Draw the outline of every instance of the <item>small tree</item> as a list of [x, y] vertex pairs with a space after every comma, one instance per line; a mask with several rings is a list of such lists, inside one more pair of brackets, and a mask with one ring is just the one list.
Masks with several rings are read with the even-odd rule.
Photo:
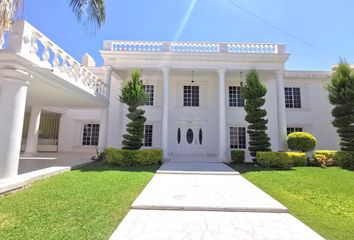
[[317, 141], [315, 137], [311, 134], [306, 132], [292, 132], [294, 133], [290, 133], [287, 137], [287, 142], [289, 149], [296, 151], [307, 152], [314, 150], [316, 146]]
[[340, 62], [334, 73], [333, 73], [331, 81], [327, 87], [327, 89], [329, 92], [329, 99], [330, 103], [334, 105], [332, 112], [334, 119], [332, 123], [334, 127], [336, 127], [340, 138], [340, 142], [341, 150], [346, 151], [354, 151], [354, 74], [349, 65], [344, 61], [340, 61]]
[[256, 70], [251, 70], [247, 75], [246, 80], [246, 84], [241, 89], [241, 93], [242, 97], [247, 101], [244, 108], [247, 114], [246, 115], [245, 120], [249, 123], [247, 132], [249, 136], [249, 146], [248, 148], [253, 159], [255, 162], [256, 152], [259, 151], [271, 151], [270, 146], [270, 139], [266, 133], [268, 120], [265, 118], [267, 114], [266, 110], [261, 108], [265, 103], [265, 99], [264, 97], [267, 92], [266, 87], [260, 82], [258, 74]]
[[127, 104], [129, 113], [125, 116], [131, 121], [127, 124], [127, 130], [128, 134], [124, 134], [122, 143], [123, 145], [123, 149], [134, 150], [140, 149], [142, 145], [142, 141], [144, 136], [144, 124], [146, 120], [144, 116], [145, 111], [138, 108], [145, 104], [147, 100], [147, 96], [145, 92], [142, 84], [140, 81], [140, 70], [134, 70], [131, 75], [131, 80], [127, 81], [124, 85], [119, 100], [123, 103]]

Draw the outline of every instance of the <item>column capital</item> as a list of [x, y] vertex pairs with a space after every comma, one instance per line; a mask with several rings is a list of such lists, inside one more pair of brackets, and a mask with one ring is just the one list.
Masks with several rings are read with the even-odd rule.
[[217, 71], [219, 75], [224, 75], [226, 72], [226, 70], [224, 69], [218, 69]]
[[162, 71], [164, 74], [168, 74], [170, 72], [171, 68], [169, 67], [164, 67], [163, 66]]
[[24, 85], [29, 85], [29, 81], [33, 79], [33, 75], [24, 70], [12, 68], [3, 68], [5, 69], [0, 69], [0, 77], [5, 81], [11, 82]]
[[105, 71], [105, 73], [107, 73], [111, 74], [113, 70], [113, 67], [110, 65], [106, 65], [103, 67]]

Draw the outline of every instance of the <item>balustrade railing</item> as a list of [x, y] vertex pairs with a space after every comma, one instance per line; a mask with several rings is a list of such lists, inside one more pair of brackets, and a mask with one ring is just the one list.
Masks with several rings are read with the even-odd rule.
[[104, 41], [104, 50], [122, 52], [170, 52], [193, 53], [220, 53], [243, 54], [285, 54], [285, 45], [279, 44], [265, 44], [243, 43], [208, 43], [186, 42], [156, 42], [134, 41]]
[[107, 97], [108, 86], [93, 73], [83, 66], [66, 52], [35, 28], [25, 21], [17, 21], [12, 27], [9, 36], [7, 50], [15, 52], [37, 64], [39, 67], [50, 68], [53, 73], [81, 87], [93, 92], [95, 94]]

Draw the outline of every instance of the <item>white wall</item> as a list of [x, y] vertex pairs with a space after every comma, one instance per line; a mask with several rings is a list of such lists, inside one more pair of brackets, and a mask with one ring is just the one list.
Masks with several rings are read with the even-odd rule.
[[302, 103], [302, 108], [298, 109], [294, 108], [286, 108], [287, 118], [287, 127], [302, 127], [304, 131], [311, 133], [317, 138], [317, 145], [316, 149], [338, 149], [339, 139], [335, 129], [331, 123], [332, 119], [331, 112], [332, 107], [328, 99], [328, 93], [325, 87], [327, 83], [327, 79], [311, 78], [286, 78], [284, 83], [286, 87], [300, 87]]
[[58, 147], [58, 152], [85, 151], [95, 152], [95, 146], [83, 146], [81, 142], [83, 124], [88, 123], [99, 123], [100, 119], [100, 110], [67, 110], [62, 116], [60, 122], [59, 132]]
[[[218, 153], [218, 75], [216, 71], [194, 71], [194, 83], [192, 83], [191, 71], [172, 70], [170, 74], [169, 95], [169, 153], [173, 154], [176, 148], [176, 140], [177, 128], [182, 124], [194, 124], [202, 126], [204, 131], [205, 153], [215, 157]], [[338, 137], [331, 123], [331, 106], [328, 101], [325, 83], [328, 79], [324, 78], [288, 77], [284, 79], [284, 87], [301, 87], [302, 109], [286, 109], [287, 127], [300, 127], [316, 136], [318, 140], [317, 149], [338, 149]], [[100, 110], [68, 110], [62, 117], [60, 126], [59, 143], [59, 151], [87, 151], [95, 148], [81, 146], [82, 123], [99, 123], [100, 115]], [[111, 96], [109, 112], [108, 141], [108, 146], [121, 148], [122, 135], [126, 132], [125, 127], [128, 122], [126, 116], [127, 110], [126, 106], [117, 100], [124, 80], [129, 79], [130, 71], [118, 71], [112, 78]], [[162, 71], [157, 71], [150, 70], [143, 73], [143, 83], [154, 85], [154, 106], [145, 106], [146, 124], [153, 125], [153, 141], [152, 148], [161, 148], [162, 88]], [[269, 71], [259, 71], [260, 78], [267, 88], [266, 103], [264, 107], [267, 111], [268, 125], [268, 134], [271, 139], [272, 150], [276, 151], [278, 144], [278, 132], [276, 82], [276, 73]], [[240, 77], [238, 72], [227, 72], [225, 93], [226, 97], [227, 149], [229, 153], [229, 127], [233, 126], [242, 127], [247, 127], [245, 120], [245, 110], [241, 107], [229, 107], [228, 86], [240, 85]], [[183, 107], [183, 85], [198, 85], [200, 89], [200, 107]], [[246, 148], [247, 160], [251, 160]], [[244, 71], [244, 79], [246, 74]]]

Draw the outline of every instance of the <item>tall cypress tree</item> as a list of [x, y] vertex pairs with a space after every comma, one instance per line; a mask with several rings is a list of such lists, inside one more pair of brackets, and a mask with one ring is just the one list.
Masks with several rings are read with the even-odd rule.
[[127, 130], [128, 134], [124, 134], [122, 143], [123, 145], [123, 149], [136, 150], [141, 148], [142, 142], [144, 135], [144, 126], [146, 119], [144, 116], [145, 111], [138, 108], [145, 104], [147, 100], [147, 95], [144, 90], [143, 86], [140, 80], [140, 70], [134, 70], [131, 75], [131, 80], [127, 81], [124, 85], [119, 100], [123, 103], [128, 104], [128, 112], [127, 117], [130, 121], [127, 125]]
[[241, 89], [241, 96], [245, 99], [246, 103], [244, 108], [246, 112], [245, 120], [249, 123], [247, 132], [249, 136], [249, 146], [248, 148], [253, 159], [255, 162], [256, 152], [259, 151], [271, 151], [270, 146], [270, 139], [266, 133], [268, 120], [264, 117], [266, 117], [267, 113], [265, 109], [261, 108], [265, 103], [265, 99], [264, 97], [267, 92], [266, 87], [260, 82], [258, 74], [256, 70], [251, 70], [247, 75], [246, 79], [246, 83]]
[[330, 103], [334, 105], [332, 112], [334, 119], [332, 123], [334, 127], [336, 127], [340, 138], [340, 142], [341, 150], [346, 151], [354, 151], [354, 74], [349, 65], [345, 61], [341, 61], [332, 76], [331, 81], [327, 87], [327, 89], [329, 92], [329, 97]]

